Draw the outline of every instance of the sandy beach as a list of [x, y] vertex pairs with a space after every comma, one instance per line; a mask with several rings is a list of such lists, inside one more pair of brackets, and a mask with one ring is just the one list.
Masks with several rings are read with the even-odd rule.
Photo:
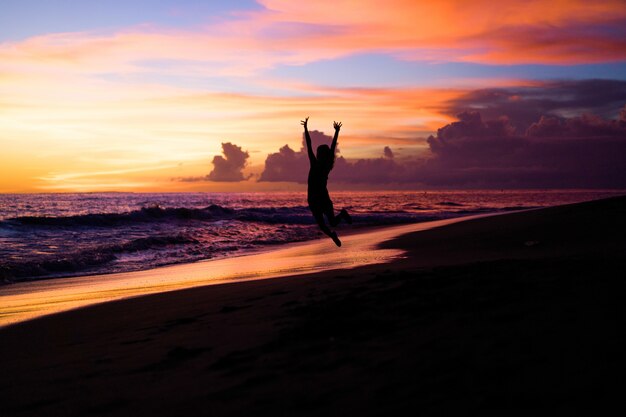
[[616, 405], [623, 411], [624, 369], [624, 273], [626, 265], [626, 196], [604, 200], [474, 219], [381, 240], [380, 246], [394, 261], [355, 267], [350, 265], [315, 273], [303, 271], [300, 275], [196, 287], [107, 302], [26, 321], [0, 329], [0, 416], [122, 415], [215, 415], [219, 416], [282, 415], [523, 415], [603, 412]]

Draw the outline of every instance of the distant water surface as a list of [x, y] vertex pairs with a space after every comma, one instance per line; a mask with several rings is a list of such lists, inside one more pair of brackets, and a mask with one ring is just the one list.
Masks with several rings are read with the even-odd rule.
[[[280, 244], [313, 239], [321, 236], [306, 206], [306, 195], [302, 193], [78, 193], [74, 194], [0, 194], [0, 279], [6, 283], [19, 280], [141, 270], [163, 265], [236, 255]], [[504, 191], [378, 192], [332, 192], [336, 210], [344, 207], [352, 213], [354, 224], [350, 228], [426, 221], [487, 212], [506, 211], [573, 203], [624, 194], [624, 191], [604, 191], [592, 190]]]

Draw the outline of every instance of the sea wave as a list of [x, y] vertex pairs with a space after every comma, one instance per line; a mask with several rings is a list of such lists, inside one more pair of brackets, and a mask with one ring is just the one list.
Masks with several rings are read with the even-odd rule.
[[[307, 197], [302, 193], [217, 194], [213, 193], [133, 194], [90, 195], [78, 194], [0, 196], [0, 281], [9, 282], [42, 278], [132, 271], [165, 265], [233, 255], [268, 246], [313, 239], [322, 235], [305, 203]], [[351, 214], [353, 223], [349, 228], [419, 222], [480, 213], [510, 211], [585, 200], [599, 195], [587, 193], [555, 192], [516, 192], [451, 192], [407, 193], [403, 192], [337, 193], [333, 195], [337, 209], [345, 207]], [[343, 233], [342, 224], [338, 229], [340, 237]]]
[[173, 235], [159, 235], [139, 238], [121, 243], [99, 245], [94, 247], [74, 251], [63, 254], [51, 254], [32, 257], [27, 260], [10, 260], [0, 263], [0, 279], [9, 280], [38, 276], [53, 276], [57, 274], [70, 275], [88, 270], [113, 261], [121, 254], [142, 252], [152, 249], [158, 249], [168, 246], [192, 244], [199, 244], [198, 239], [180, 233]]
[[[150, 207], [127, 213], [77, 215], [64, 217], [20, 217], [1, 221], [0, 225], [8, 226], [12, 235], [5, 238], [12, 240], [19, 239], [27, 250], [8, 252], [0, 262], [0, 279], [6, 282], [19, 281], [25, 279], [67, 276], [104, 272], [120, 272], [223, 256], [238, 251], [245, 251], [256, 247], [282, 244], [311, 239], [320, 233], [307, 207], [254, 208], [234, 209], [214, 205], [200, 209]], [[387, 225], [431, 220], [450, 216], [414, 214], [400, 211], [387, 213], [363, 213], [353, 215], [353, 226]]]
[[[177, 221], [194, 221], [213, 222], [227, 220], [235, 220], [243, 222], [256, 222], [272, 224], [304, 225], [315, 223], [307, 206], [263, 208], [234, 209], [217, 205], [211, 205], [204, 208], [165, 208], [158, 206], [141, 207], [141, 209], [122, 213], [96, 213], [68, 216], [26, 216], [10, 218], [0, 221], [0, 228], [10, 229], [16, 226], [25, 226], [33, 228], [42, 227], [61, 227], [65, 228], [80, 227], [93, 227], [100, 228], [125, 226], [135, 223], [155, 223]], [[366, 214], [353, 214], [355, 222], [366, 224], [390, 224], [428, 220], [433, 216], [426, 216], [402, 210], [386, 211], [372, 211]], [[446, 217], [444, 212], [437, 217]]]
[[440, 206], [459, 207], [463, 206], [465, 205], [460, 203], [449, 201], [443, 201], [436, 203]]
[[67, 216], [25, 216], [6, 219], [0, 223], [11, 224], [17, 224], [33, 226], [83, 226], [102, 227], [124, 225], [135, 222], [152, 222], [167, 221], [175, 219], [196, 220], [207, 220], [205, 221], [218, 220], [233, 217], [235, 210], [217, 205], [213, 205], [203, 208], [164, 208], [158, 205], [151, 205], [134, 211], [119, 213], [95, 213]]

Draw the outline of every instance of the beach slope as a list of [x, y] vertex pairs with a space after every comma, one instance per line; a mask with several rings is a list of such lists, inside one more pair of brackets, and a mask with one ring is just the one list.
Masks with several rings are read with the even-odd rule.
[[392, 263], [289, 277], [195, 288], [111, 302], [58, 314], [0, 329], [0, 415], [7, 415], [357, 415], [530, 415], [539, 411], [557, 413], [599, 412], [611, 406], [624, 407], [621, 401], [624, 385], [624, 273], [626, 265], [626, 197], [476, 219], [407, 235], [383, 243], [386, 249], [401, 248], [407, 256]]

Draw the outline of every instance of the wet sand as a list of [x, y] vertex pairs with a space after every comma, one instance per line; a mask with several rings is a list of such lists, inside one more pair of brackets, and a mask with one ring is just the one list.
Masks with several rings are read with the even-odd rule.
[[406, 251], [406, 256], [391, 263], [290, 277], [206, 286], [115, 301], [37, 319], [0, 329], [0, 415], [8, 415], [374, 415], [534, 415], [538, 412], [598, 414], [614, 406], [625, 408], [621, 399], [626, 384], [624, 350], [624, 273], [626, 265], [626, 197], [478, 219], [405, 235], [382, 243], [383, 248]]
[[398, 226], [350, 230], [351, 234], [342, 234], [343, 246], [337, 251], [331, 240], [327, 238], [285, 245], [281, 248], [243, 256], [176, 265], [134, 272], [39, 280], [0, 286], [0, 327], [51, 314], [110, 301], [150, 294], [209, 285], [291, 276], [336, 269], [345, 269], [390, 262], [404, 256], [404, 251], [398, 248], [379, 248], [383, 242], [407, 233], [425, 230], [472, 219], [497, 214], [484, 214]]

